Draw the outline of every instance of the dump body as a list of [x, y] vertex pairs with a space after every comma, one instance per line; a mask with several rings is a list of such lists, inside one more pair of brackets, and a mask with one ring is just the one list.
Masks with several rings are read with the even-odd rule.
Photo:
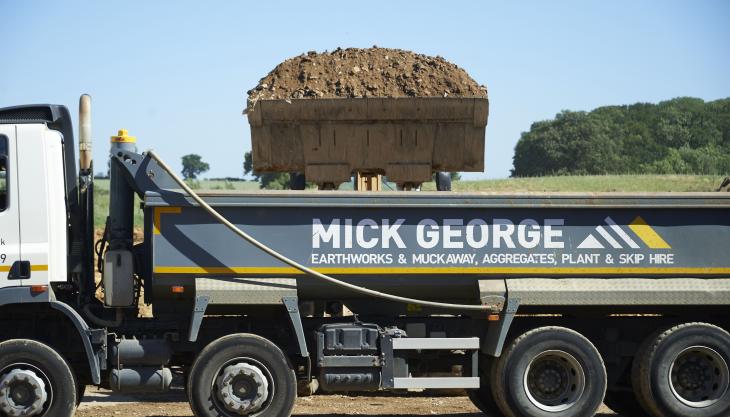
[[[277, 251], [319, 271], [370, 288], [412, 297], [476, 303], [480, 279], [506, 279], [516, 285], [523, 279], [642, 279], [647, 291], [659, 291], [662, 285], [657, 279], [711, 278], [730, 286], [730, 258], [726, 252], [730, 244], [730, 196], [722, 194], [519, 194], [385, 193], [362, 195], [355, 193], [269, 192], [253, 194], [205, 194], [205, 199], [231, 221]], [[283, 264], [243, 241], [189, 201], [148, 194], [145, 200], [147, 217], [155, 222], [151, 253], [153, 277], [201, 277], [226, 279], [252, 277], [296, 277], [299, 296], [304, 299], [348, 299], [356, 296], [338, 287], [320, 283]], [[725, 289], [717, 293], [721, 297], [728, 295]]]
[[348, 181], [355, 172], [367, 172], [387, 175], [390, 180], [397, 183], [421, 183], [430, 180], [433, 171], [459, 171], [484, 172], [485, 129], [488, 116], [488, 100], [484, 98], [362, 98], [358, 99], [322, 99], [260, 100], [248, 114], [251, 131], [254, 172], [303, 172], [309, 181], [320, 183], [340, 183]]

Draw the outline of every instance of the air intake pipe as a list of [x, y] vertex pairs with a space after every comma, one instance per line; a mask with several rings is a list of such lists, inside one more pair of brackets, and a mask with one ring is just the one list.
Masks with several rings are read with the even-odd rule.
[[79, 105], [79, 168], [81, 173], [88, 173], [92, 167], [92, 149], [91, 126], [91, 97], [87, 93], [80, 96]]

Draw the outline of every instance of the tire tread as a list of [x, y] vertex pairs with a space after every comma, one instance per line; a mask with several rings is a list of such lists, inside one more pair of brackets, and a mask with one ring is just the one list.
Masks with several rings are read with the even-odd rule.
[[[490, 382], [495, 401], [504, 415], [508, 417], [522, 417], [518, 414], [509, 406], [505, 385], [500, 380], [505, 371], [506, 366], [515, 349], [526, 339], [531, 337], [537, 334], [549, 331], [561, 331], [575, 336], [589, 344], [597, 353], [598, 351], [590, 340], [578, 332], [572, 329], [560, 326], [545, 326], [536, 328], [530, 330], [513, 339], [507, 348], [502, 354], [498, 360], [494, 361]], [[599, 353], [600, 366], [603, 370], [605, 376], [605, 363]], [[601, 397], [603, 399], [606, 387], [604, 383], [604, 391]]]
[[703, 322], [687, 322], [657, 330], [644, 341], [638, 350], [632, 365], [632, 384], [637, 401], [640, 403], [647, 413], [655, 417], [665, 417], [665, 415], [660, 409], [654, 397], [652, 387], [651, 374], [653, 358], [666, 339], [675, 333], [684, 329], [696, 326], [700, 326], [709, 327], [727, 334], [727, 331], [715, 325]]

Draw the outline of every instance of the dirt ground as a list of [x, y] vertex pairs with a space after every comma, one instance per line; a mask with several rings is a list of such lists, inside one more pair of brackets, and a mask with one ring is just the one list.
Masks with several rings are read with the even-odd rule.
[[[364, 396], [320, 395], [298, 399], [294, 411], [294, 416], [346, 416], [350, 415], [365, 416], [423, 416], [483, 417], [466, 397], [430, 397], [417, 394], [406, 396]], [[179, 389], [164, 395], [151, 395], [142, 397], [122, 396], [104, 390], [89, 390], [75, 417], [106, 417], [110, 416], [151, 417], [188, 417], [192, 416], [183, 391]], [[598, 417], [620, 417], [604, 406], [599, 411]]]

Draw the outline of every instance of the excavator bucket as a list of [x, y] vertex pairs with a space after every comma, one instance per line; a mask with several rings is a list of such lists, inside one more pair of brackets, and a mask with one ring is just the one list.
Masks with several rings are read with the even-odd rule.
[[259, 100], [248, 113], [252, 142], [254, 172], [258, 173], [275, 172], [303, 172], [308, 180], [319, 184], [348, 182], [357, 172], [386, 175], [389, 181], [401, 184], [418, 184], [429, 181], [435, 171], [457, 171], [482, 172], [484, 168], [485, 129], [488, 117], [488, 98], [470, 98], [410, 97], [384, 98], [365, 98]]

